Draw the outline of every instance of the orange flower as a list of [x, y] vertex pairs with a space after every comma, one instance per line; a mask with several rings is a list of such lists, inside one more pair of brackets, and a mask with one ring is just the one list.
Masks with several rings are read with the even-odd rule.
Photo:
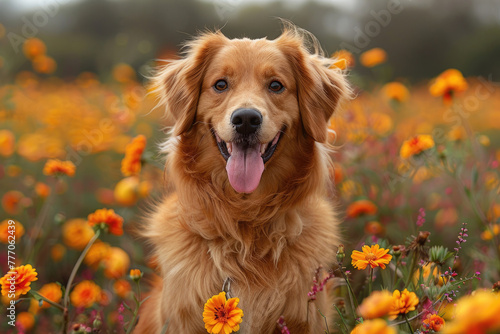
[[37, 38], [29, 38], [24, 42], [23, 47], [23, 51], [26, 57], [30, 59], [34, 59], [35, 57], [40, 55], [44, 55], [46, 51], [46, 47], [44, 43], [44, 42]]
[[0, 242], [6, 244], [9, 242], [9, 236], [15, 238], [11, 238], [11, 240], [15, 240], [17, 243], [24, 234], [25, 230], [22, 224], [15, 220], [5, 219], [7, 220], [3, 220], [0, 224]]
[[426, 319], [423, 322], [423, 327], [427, 330], [432, 330], [436, 332], [438, 332], [442, 329], [445, 324], [445, 320], [436, 314], [428, 314]]
[[117, 214], [111, 209], [99, 209], [93, 213], [88, 215], [88, 222], [90, 226], [99, 226], [108, 230], [112, 234], [119, 236], [123, 234], [123, 227], [122, 229], [123, 222], [123, 218]]
[[388, 99], [393, 100], [400, 102], [403, 102], [407, 100], [409, 96], [409, 92], [405, 85], [401, 83], [397, 82], [390, 82], [383, 86], [382, 90], [384, 94]]
[[133, 138], [131, 142], [126, 146], [125, 156], [122, 161], [121, 168], [122, 174], [125, 176], [130, 176], [139, 174], [141, 170], [141, 157], [146, 145], [146, 137], [142, 135], [138, 135], [137, 137]]
[[138, 269], [131, 269], [129, 275], [132, 280], [136, 281], [143, 277], [143, 273]]
[[105, 259], [108, 254], [110, 249], [110, 245], [107, 243], [102, 242], [98, 241], [99, 242], [94, 243], [90, 248], [84, 259], [84, 263], [88, 266], [95, 270], [97, 270], [98, 267], [102, 260]]
[[107, 256], [102, 260], [102, 262], [104, 269], [104, 275], [108, 278], [112, 278], [116, 279], [122, 277], [126, 272], [130, 265], [130, 259], [127, 253], [123, 249], [116, 247], [111, 247], [108, 252]]
[[355, 61], [353, 55], [349, 51], [342, 49], [341, 49], [332, 54], [331, 58], [336, 60], [336, 62], [329, 68], [335, 67], [339, 68], [343, 70], [347, 68], [351, 68], [355, 66]]
[[95, 235], [93, 230], [84, 219], [77, 218], [66, 221], [62, 227], [62, 232], [63, 242], [69, 247], [80, 251], [84, 249], [90, 240]]
[[44, 175], [66, 175], [71, 177], [74, 176], [75, 172], [75, 165], [70, 161], [63, 161], [56, 159], [51, 159], [46, 162], [46, 163], [43, 170]]
[[19, 333], [23, 333], [24, 331], [28, 331], [32, 329], [35, 323], [35, 320], [34, 315], [29, 312], [22, 312], [17, 315], [16, 320], [16, 326], [20, 327]]
[[[481, 236], [481, 239], [485, 240], [489, 240], [493, 239], [493, 237], [499, 234], [500, 234], [500, 224], [495, 224], [491, 226], [490, 225], [490, 229], [483, 231], [480, 236]], [[0, 230], [1, 232], [1, 227]]]
[[386, 290], [380, 291], [374, 291], [369, 297], [365, 298], [361, 304], [358, 309], [358, 314], [365, 319], [371, 319], [380, 318], [385, 316], [389, 314], [392, 309], [393, 303], [393, 297], [390, 292]]
[[0, 155], [6, 157], [8, 157], [14, 153], [15, 138], [12, 132], [8, 130], [0, 130]]
[[88, 308], [92, 306], [95, 302], [99, 302], [101, 294], [101, 288], [92, 281], [84, 280], [76, 285], [70, 295], [70, 299], [72, 304], [76, 307], [83, 307]]
[[129, 83], [134, 81], [136, 76], [134, 69], [129, 65], [124, 63], [120, 63], [116, 65], [115, 65], [112, 71], [113, 78], [120, 83]]
[[354, 250], [351, 255], [352, 261], [352, 265], [356, 268], [360, 270], [365, 269], [369, 264], [372, 269], [380, 266], [383, 270], [386, 266], [392, 259], [392, 255], [388, 254], [389, 249], [383, 249], [377, 244], [370, 246], [366, 245], [362, 247], [362, 252]]
[[365, 226], [364, 230], [366, 234], [375, 235], [379, 235], [384, 233], [386, 231], [385, 230], [384, 226], [380, 223], [376, 221], [370, 221], [365, 224]]
[[51, 191], [50, 187], [46, 184], [41, 182], [37, 182], [35, 185], [35, 191], [38, 196], [42, 198], [47, 198]]
[[400, 155], [403, 159], [407, 159], [413, 156], [418, 155], [427, 150], [435, 146], [434, 140], [431, 135], [418, 135], [405, 141], [402, 146], [400, 150]]
[[[12, 269], [0, 279], [1, 289], [1, 293], [4, 297], [6, 295], [11, 299], [18, 299], [22, 295], [27, 294], [31, 289], [31, 282], [38, 280], [36, 271], [30, 264], [26, 264]], [[11, 294], [15, 294], [15, 298], [10, 298]]]
[[203, 318], [206, 330], [210, 333], [216, 334], [221, 333], [228, 334], [239, 330], [239, 325], [242, 321], [243, 311], [236, 306], [239, 302], [239, 298], [231, 298], [227, 301], [225, 292], [222, 292], [217, 295], [215, 295], [207, 301], [204, 307]]
[[9, 214], [13, 215], [19, 213], [19, 212], [21, 208], [21, 202], [24, 197], [22, 193], [18, 191], [13, 190], [11, 191], [6, 192], [2, 198], [2, 206], [6, 213]]
[[396, 318], [400, 314], [405, 314], [411, 311], [415, 310], [419, 302], [418, 298], [414, 292], [410, 292], [406, 289], [402, 292], [396, 289], [393, 293], [393, 306], [392, 310], [389, 314], [391, 315], [390, 319], [392, 320]]
[[[57, 303], [61, 300], [62, 296], [62, 291], [60, 285], [56, 283], [49, 283], [42, 286], [38, 293], [47, 299], [55, 303]], [[40, 307], [39, 302], [34, 299], [32, 299], [30, 307], [30, 312], [37, 313]], [[48, 303], [43, 301], [41, 308], [46, 309], [52, 306]]]
[[395, 328], [388, 325], [386, 321], [381, 319], [376, 319], [372, 320], [367, 320], [362, 323], [358, 325], [352, 330], [350, 334], [396, 334], [397, 332]]
[[437, 97], [442, 96], [443, 100], [446, 104], [450, 104], [454, 95], [457, 93], [467, 90], [468, 86], [467, 82], [464, 78], [461, 72], [455, 69], [448, 69], [442, 73], [435, 79], [431, 85], [429, 90], [432, 95]]
[[363, 66], [368, 67], [370, 68], [385, 62], [387, 58], [387, 54], [383, 49], [379, 48], [374, 48], [365, 52], [360, 55], [360, 61]]
[[113, 287], [114, 292], [119, 296], [119, 297], [124, 299], [128, 297], [131, 291], [131, 286], [129, 282], [127, 280], [123, 279], [119, 279], [114, 282]]
[[54, 59], [46, 55], [38, 55], [33, 59], [32, 63], [34, 71], [40, 73], [45, 74], [49, 74], [53, 73], [56, 69], [57, 65]]
[[116, 185], [114, 191], [114, 198], [119, 205], [125, 206], [129, 206], [134, 205], [137, 201], [139, 197], [139, 186], [140, 184], [138, 176], [130, 176], [119, 181]]
[[368, 200], [359, 200], [354, 202], [349, 205], [346, 211], [347, 217], [352, 218], [359, 217], [357, 216], [364, 215], [372, 215], [376, 214], [378, 210], [375, 204]]
[[55, 244], [51, 249], [51, 256], [54, 261], [55, 262], [59, 262], [63, 257], [66, 251], [66, 249], [63, 245], [59, 244]]

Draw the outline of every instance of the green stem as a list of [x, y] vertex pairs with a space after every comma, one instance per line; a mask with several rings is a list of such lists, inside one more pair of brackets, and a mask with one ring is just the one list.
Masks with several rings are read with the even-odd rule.
[[411, 334], [414, 334], [413, 330], [410, 324], [406, 314], [404, 314], [404, 317], [409, 328]]
[[46, 298], [38, 292], [32, 290], [31, 293], [51, 305], [63, 311], [64, 311], [65, 308], [61, 305], [50, 300]]
[[411, 262], [410, 271], [409, 271], [407, 279], [405, 283], [405, 288], [408, 288], [409, 284], [410, 283], [413, 276], [413, 275], [415, 268], [418, 254], [414, 251]]
[[81, 254], [76, 263], [70, 275], [66, 288], [63, 303], [64, 308], [63, 323], [63, 333], [67, 333], [68, 319], [69, 294], [72, 285], [77, 272], [90, 248], [98, 238], [100, 236], [101, 230], [97, 230], [95, 234], [89, 242]]
[[137, 287], [137, 295], [135, 299], [136, 305], [136, 307], [134, 311], [132, 321], [130, 322], [129, 327], [126, 333], [126, 334], [130, 334], [135, 326], [136, 321], [138, 316], [140, 305], [140, 300], [141, 296], [140, 287], [139, 281], [136, 281]]
[[397, 278], [398, 263], [397, 259], [396, 261], [394, 273], [393, 286], [393, 291], [396, 288]]
[[340, 271], [343, 277], [347, 284], [348, 288], [348, 292], [350, 299], [350, 303], [352, 310], [354, 319], [355, 317], [356, 319], [356, 310], [358, 307], [358, 303], [351, 286], [347, 276], [345, 274], [341, 268]]
[[373, 269], [370, 265], [370, 273], [369, 288], [369, 296], [372, 292], [372, 288], [373, 274]]

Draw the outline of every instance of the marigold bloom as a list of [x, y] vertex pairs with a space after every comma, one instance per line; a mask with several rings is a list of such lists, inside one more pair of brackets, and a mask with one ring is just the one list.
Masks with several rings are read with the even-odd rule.
[[73, 249], [79, 250], [83, 250], [95, 234], [93, 230], [84, 219], [77, 218], [66, 221], [62, 227], [62, 235], [64, 244]]
[[384, 94], [388, 99], [393, 100], [399, 102], [403, 102], [409, 99], [409, 92], [405, 85], [399, 82], [391, 82], [386, 84], [385, 84], [382, 89], [382, 90]]
[[[480, 236], [481, 236], [481, 239], [485, 240], [489, 240], [493, 239], [493, 237], [499, 234], [500, 234], [500, 226], [499, 224], [495, 224], [489, 227], [491, 228], [488, 230], [483, 231]], [[0, 229], [0, 234], [1, 232], [1, 227]]]
[[445, 324], [445, 320], [436, 314], [428, 314], [426, 319], [423, 322], [423, 327], [427, 330], [432, 330], [436, 332], [438, 332], [442, 329]]
[[2, 206], [6, 213], [9, 214], [13, 215], [19, 213], [19, 212], [21, 208], [21, 202], [24, 197], [24, 196], [21, 192], [14, 190], [10, 190], [12, 191], [7, 191], [2, 198]]
[[451, 141], [463, 141], [467, 136], [467, 134], [465, 128], [462, 126], [454, 126], [448, 131], [447, 136], [447, 138]]
[[15, 138], [13, 133], [9, 130], [3, 129], [4, 130], [0, 130], [0, 156], [8, 157], [14, 153]]
[[434, 80], [429, 89], [429, 90], [432, 95], [437, 97], [442, 96], [445, 103], [449, 104], [456, 93], [465, 91], [468, 87], [467, 81], [464, 78], [461, 72], [455, 69], [448, 69], [442, 73]]
[[385, 269], [387, 264], [391, 261], [392, 255], [388, 254], [389, 249], [383, 249], [377, 244], [370, 246], [366, 245], [362, 247], [362, 252], [354, 250], [351, 255], [352, 261], [352, 265], [356, 268], [360, 270], [366, 269], [369, 264], [372, 269], [379, 266], [383, 269]]
[[142, 278], [143, 274], [139, 269], [131, 269], [129, 275], [132, 280], [140, 280], [138, 279]]
[[123, 279], [119, 279], [114, 282], [113, 286], [113, 290], [119, 297], [124, 299], [128, 297], [131, 291], [131, 286], [129, 282], [127, 280]]
[[55, 244], [55, 245], [51, 247], [51, 256], [54, 261], [54, 262], [58, 262], [64, 257], [66, 250], [66, 248], [61, 244]]
[[362, 323], [358, 325], [352, 330], [350, 334], [398, 334], [395, 328], [388, 325], [386, 321], [382, 319], [375, 319], [373, 320], [367, 320]]
[[139, 174], [141, 170], [141, 157], [144, 151], [146, 144], [146, 137], [142, 135], [137, 135], [126, 147], [125, 156], [122, 161], [121, 168], [122, 174], [125, 176], [130, 176]]
[[70, 299], [72, 304], [76, 307], [83, 307], [88, 308], [92, 306], [95, 302], [99, 302], [101, 294], [101, 288], [92, 281], [84, 280], [76, 285], [70, 295]]
[[204, 307], [203, 318], [206, 330], [210, 333], [216, 334], [221, 333], [228, 334], [239, 330], [239, 325], [242, 321], [243, 311], [236, 306], [239, 302], [239, 298], [231, 298], [227, 301], [225, 292], [222, 292], [217, 295], [215, 295], [207, 301]]
[[368, 67], [370, 68], [385, 62], [387, 58], [387, 54], [383, 49], [379, 48], [374, 48], [365, 52], [360, 55], [360, 61], [363, 66]]
[[[429, 275], [433, 276], [439, 283], [439, 279], [440, 271], [439, 267], [433, 264], [434, 263], [429, 263], [415, 271], [414, 275], [413, 276], [413, 283], [416, 285], [420, 277], [421, 273], [422, 273], [422, 277], [424, 282], [427, 282]], [[434, 268], [431, 274], [431, 271], [434, 266]]]
[[47, 198], [51, 191], [50, 187], [46, 184], [41, 182], [37, 182], [35, 185], [35, 191], [38, 196], [42, 198]]
[[129, 206], [134, 205], [137, 201], [139, 197], [139, 186], [140, 184], [138, 176], [132, 176], [123, 179], [118, 182], [115, 187], [114, 192], [114, 198], [119, 205], [125, 206]]
[[[18, 242], [20, 238], [24, 235], [25, 231], [23, 225], [19, 222], [15, 220], [11, 220], [8, 219], [4, 220], [0, 223], [0, 242], [6, 244], [9, 242], [9, 237], [15, 237], [15, 239], [11, 238], [11, 240], [16, 240], [14, 241]], [[14, 224], [9, 224], [9, 221], [13, 221], [16, 223]], [[9, 226], [11, 227], [9, 230]]]
[[354, 218], [363, 215], [373, 215], [377, 213], [378, 209], [376, 205], [372, 202], [368, 200], [359, 200], [350, 204], [347, 209], [346, 212], [347, 217], [352, 218]]
[[414, 137], [405, 141], [404, 142], [400, 150], [400, 155], [403, 159], [407, 159], [413, 156], [420, 154], [425, 151], [435, 146], [434, 140], [431, 135], [418, 135]]
[[385, 289], [381, 291], [374, 291], [371, 295], [364, 299], [362, 303], [358, 309], [358, 314], [365, 319], [371, 319], [380, 318], [385, 316], [389, 314], [392, 309], [393, 303], [393, 297], [391, 293]]
[[415, 310], [419, 302], [418, 298], [414, 292], [410, 292], [406, 289], [401, 292], [398, 290], [393, 291], [393, 307], [390, 313], [391, 319], [395, 319], [399, 314], [405, 314], [411, 311]]
[[56, 159], [51, 159], [46, 162], [46, 163], [43, 170], [43, 174], [46, 175], [66, 175], [71, 177], [74, 176], [75, 172], [75, 165], [70, 161], [63, 161]]
[[98, 241], [91, 246], [86, 255], [84, 259], [84, 263], [88, 266], [95, 270], [97, 270], [98, 267], [102, 260], [103, 260], [108, 256], [111, 246], [107, 243]]
[[104, 269], [104, 275], [108, 278], [112, 278], [116, 279], [122, 277], [126, 272], [130, 265], [130, 259], [127, 253], [123, 249], [116, 247], [111, 247], [108, 252], [107, 256], [102, 260], [102, 262]]
[[94, 226], [99, 225], [108, 229], [109, 233], [119, 236], [123, 234], [123, 218], [117, 214], [111, 209], [99, 209], [93, 213], [88, 215], [88, 222], [90, 226]]
[[458, 301], [454, 320], [448, 322], [441, 332], [446, 334], [474, 334], [497, 333], [500, 331], [500, 294], [487, 291], [478, 290], [473, 295], [462, 297]]
[[32, 59], [33, 59], [37, 56], [42, 55], [44, 55], [46, 51], [46, 47], [44, 43], [44, 42], [37, 38], [29, 38], [24, 42], [23, 47], [23, 52], [27, 58]]
[[[42, 286], [38, 293], [47, 299], [55, 303], [59, 303], [62, 297], [62, 290], [59, 284], [55, 283], [49, 283]], [[30, 312], [37, 313], [40, 307], [39, 302], [34, 299], [32, 299], [30, 307]], [[43, 301], [41, 308], [46, 309], [52, 306], [48, 303]]]
[[342, 49], [341, 49], [332, 54], [331, 58], [336, 59], [336, 61], [332, 66], [339, 68], [342, 70], [354, 67], [355, 63], [355, 61], [353, 55], [349, 51]]
[[28, 293], [31, 289], [31, 282], [38, 280], [36, 271], [30, 264], [26, 264], [15, 268], [6, 273], [0, 280], [1, 288], [1, 294], [4, 296], [13, 293], [15, 294], [16, 301], [21, 295]]
[[367, 234], [374, 235], [379, 235], [384, 233], [385, 232], [385, 228], [380, 222], [376, 221], [370, 221], [365, 224], [364, 232]]
[[29, 312], [22, 312], [17, 315], [16, 320], [16, 324], [20, 329], [19, 333], [23, 333], [24, 331], [28, 331], [32, 329], [35, 323], [35, 320], [34, 315]]
[[40, 73], [45, 74], [49, 74], [53, 73], [56, 69], [57, 65], [56, 61], [52, 58], [46, 55], [41, 55], [37, 56], [33, 59], [32, 64], [34, 71]]

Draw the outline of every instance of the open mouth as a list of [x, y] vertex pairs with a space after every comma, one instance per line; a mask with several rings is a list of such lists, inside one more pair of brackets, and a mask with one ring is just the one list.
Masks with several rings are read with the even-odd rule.
[[[259, 150], [263, 161], [265, 163], [272, 157], [277, 147], [279, 141], [284, 130], [280, 130], [277, 134], [273, 139], [273, 140], [265, 144], [260, 144]], [[221, 139], [216, 132], [213, 132], [215, 136], [217, 143], [219, 149], [221, 154], [227, 162], [230, 157], [233, 151], [233, 144], [232, 142], [226, 142]], [[235, 145], [242, 145], [240, 144], [234, 144]]]
[[258, 188], [264, 169], [264, 165], [273, 155], [284, 130], [282, 128], [270, 142], [263, 144], [254, 139], [256, 137], [238, 138], [231, 142], [226, 142], [221, 139], [215, 131], [213, 133], [216, 139], [219, 150], [226, 161], [226, 169], [229, 181], [234, 190], [240, 193], [251, 193]]

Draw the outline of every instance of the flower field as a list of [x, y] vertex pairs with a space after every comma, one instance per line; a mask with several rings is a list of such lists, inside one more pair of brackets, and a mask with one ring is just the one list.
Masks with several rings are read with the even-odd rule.
[[[335, 197], [343, 216], [344, 245], [340, 245], [332, 268], [320, 268], [311, 278], [310, 307], [314, 307], [315, 294], [335, 292], [334, 318], [324, 318], [330, 333], [500, 333], [500, 86], [488, 78], [463, 77], [459, 70], [449, 69], [415, 85], [402, 78], [392, 78], [390, 55], [380, 48], [355, 56], [344, 50], [335, 54], [337, 67], [345, 68], [356, 93], [329, 122], [329, 142], [334, 148], [331, 177], [335, 184]], [[34, 38], [24, 42], [24, 56], [34, 70], [17, 72], [13, 81], [0, 86], [0, 278], [2, 298], [0, 329], [1, 333], [131, 333], [137, 318], [137, 311], [144, 299], [148, 279], [154, 272], [154, 259], [147, 258], [147, 246], [138, 237], [139, 224], [149, 202], [160, 197], [166, 178], [158, 146], [166, 137], [165, 128], [170, 122], [155, 105], [155, 96], [148, 94], [148, 86], [129, 64], [118, 64], [108, 73], [83, 72], [76, 79], [63, 79], [52, 75], [57, 66], [42, 40]], [[229, 333], [238, 329], [238, 324], [245, 321], [244, 310], [237, 308], [237, 299], [228, 299], [222, 294], [207, 297], [207, 304], [197, 320], [210, 333]], [[218, 322], [214, 305], [222, 305], [235, 315], [225, 323]], [[276, 323], [283, 333], [289, 333], [283, 317]], [[369, 75], [359, 75], [358, 68], [369, 69]]]

